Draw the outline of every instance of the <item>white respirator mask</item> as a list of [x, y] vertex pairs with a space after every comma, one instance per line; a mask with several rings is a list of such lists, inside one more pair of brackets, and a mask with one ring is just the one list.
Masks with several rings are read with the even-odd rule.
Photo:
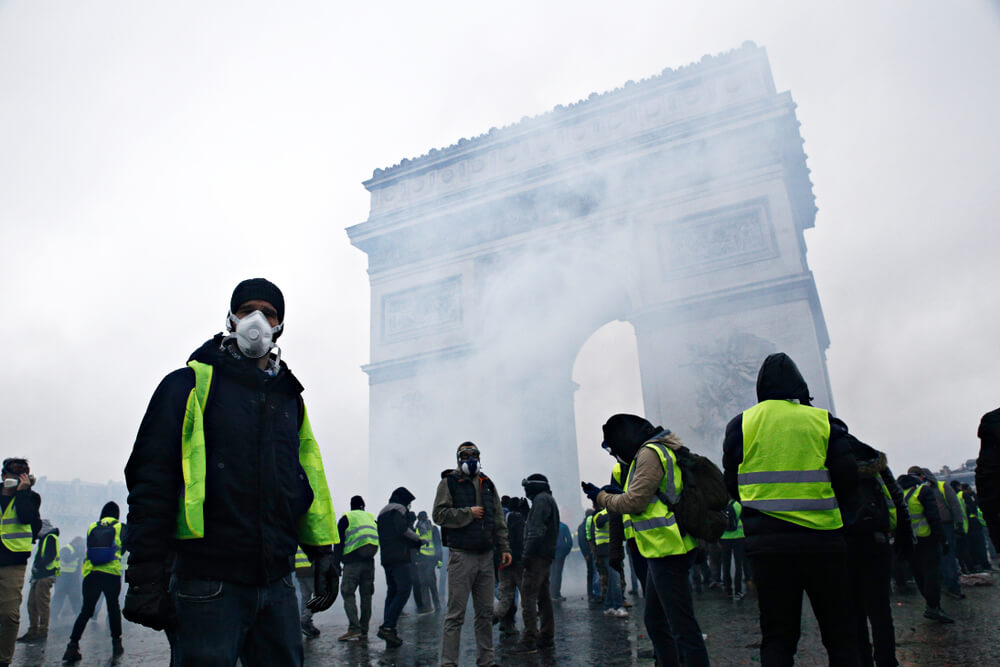
[[3, 484], [4, 488], [9, 489], [16, 488], [19, 484], [19, 480], [12, 478], [8, 478], [3, 480]]
[[283, 330], [283, 322], [275, 327], [271, 327], [267, 319], [261, 311], [257, 310], [240, 319], [230, 312], [227, 321], [227, 329], [232, 333], [226, 338], [235, 338], [240, 351], [247, 357], [257, 359], [262, 357], [275, 347], [274, 337]]

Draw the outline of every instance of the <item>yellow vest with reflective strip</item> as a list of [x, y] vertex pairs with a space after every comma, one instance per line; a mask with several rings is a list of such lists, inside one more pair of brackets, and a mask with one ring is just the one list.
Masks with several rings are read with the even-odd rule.
[[[182, 430], [181, 459], [184, 484], [179, 502], [179, 508], [175, 539], [197, 539], [205, 536], [204, 513], [206, 470], [206, 451], [204, 425], [204, 412], [212, 381], [213, 366], [196, 361], [188, 361], [195, 374], [195, 384], [188, 396]], [[339, 536], [335, 523], [335, 516], [318, 444], [313, 435], [307, 413], [304, 409], [303, 422], [299, 430], [299, 462], [305, 472], [314, 495], [314, 500], [298, 524], [298, 538], [300, 543], [315, 546], [339, 543]]]
[[367, 545], [379, 546], [377, 524], [374, 515], [367, 511], [358, 509], [349, 511], [344, 515], [348, 518], [348, 526], [345, 533], [344, 546], [344, 555], [348, 554], [361, 547]]
[[312, 564], [308, 557], [300, 547], [298, 547], [296, 552], [295, 559], [295, 569], [302, 569], [312, 567]]
[[609, 515], [606, 509], [602, 509], [591, 517], [591, 521], [593, 528], [591, 532], [594, 543], [598, 546], [610, 543], [610, 523], [605, 523], [603, 527], [597, 524], [597, 518], [601, 516], [605, 516]]
[[590, 514], [592, 515], [586, 517], [585, 526], [585, 536], [588, 542], [593, 541], [594, 537], [593, 528], [594, 528], [593, 519], [594, 514]]
[[0, 541], [10, 552], [30, 552], [32, 547], [32, 530], [30, 525], [19, 523], [15, 509], [15, 498], [11, 497], [9, 504], [0, 517]]
[[47, 533], [42, 539], [38, 548], [37, 554], [43, 554], [46, 544], [50, 539], [54, 540], [55, 556], [53, 560], [46, 569], [45, 572], [57, 577], [61, 575], [61, 562], [59, 548], [58, 536], [54, 533]]
[[724, 540], [745, 538], [745, 536], [741, 519], [742, 507], [738, 501], [730, 500], [730, 504], [732, 505], [737, 521], [737, 528], [731, 531], [726, 531], [721, 535], [720, 539]]
[[744, 412], [742, 417], [743, 459], [738, 468], [739, 495], [744, 508], [751, 508], [773, 517], [814, 530], [836, 530], [844, 525], [825, 463], [829, 444], [830, 427], [828, 411], [783, 400], [765, 400]]
[[[657, 453], [664, 471], [657, 492], [642, 513], [630, 515], [632, 529], [641, 555], [647, 558], [659, 558], [667, 556], [685, 554], [697, 547], [697, 541], [689, 535], [682, 535], [674, 514], [660, 498], [665, 498], [672, 502], [679, 497], [683, 487], [681, 472], [673, 452], [666, 446], [656, 441], [643, 444]], [[636, 461], [632, 461], [624, 489], [627, 494], [636, 467]]]
[[[612, 472], [612, 478], [619, 487], [624, 489], [624, 482], [622, 472], [622, 466], [620, 462], [615, 462]], [[634, 538], [634, 532], [632, 528], [631, 516], [627, 513], [622, 515], [625, 540]]]
[[435, 555], [435, 548], [433, 542], [433, 529], [431, 528], [424, 531], [418, 531], [417, 536], [424, 542], [421, 546], [419, 551], [420, 555], [432, 557]]
[[[968, 517], [963, 497], [963, 493], [959, 490], [956, 494], [960, 504], [962, 512], [962, 534], [968, 534]], [[938, 485], [947, 500], [947, 496], [944, 487], [945, 483], [939, 481]]]
[[927, 537], [931, 535], [931, 528], [929, 522], [925, 516], [923, 505], [919, 498], [919, 490], [922, 485], [919, 485], [909, 488], [904, 495], [910, 516], [913, 532], [916, 537]]
[[76, 551], [72, 544], [68, 544], [64, 547], [70, 550], [71, 557], [68, 559], [61, 559], [61, 574], [76, 574], [79, 563], [79, 554], [76, 554]]
[[92, 571], [103, 572], [115, 575], [120, 575], [122, 570], [121, 557], [123, 551], [121, 539], [121, 525], [120, 521], [111, 517], [105, 517], [98, 522], [92, 523], [87, 532], [88, 538], [91, 531], [100, 524], [103, 525], [114, 525], [115, 531], [115, 539], [116, 555], [114, 559], [106, 563], [96, 565], [91, 563], [90, 559], [85, 556], [82, 566], [82, 576], [85, 577]]

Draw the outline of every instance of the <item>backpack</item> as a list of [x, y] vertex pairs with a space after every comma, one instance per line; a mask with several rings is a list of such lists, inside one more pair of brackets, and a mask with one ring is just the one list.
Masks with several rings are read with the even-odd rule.
[[876, 533], [888, 533], [890, 529], [890, 521], [889, 506], [879, 478], [877, 474], [873, 476], [860, 476], [855, 497], [849, 509], [842, 507], [842, 516], [844, 524], [848, 532], [861, 535], [870, 535]]
[[705, 457], [692, 453], [686, 446], [673, 450], [682, 475], [682, 491], [676, 502], [670, 503], [661, 495], [661, 499], [675, 515], [679, 527], [682, 533], [711, 542], [718, 540], [730, 524], [730, 520], [726, 515], [725, 510], [730, 500], [721, 471], [712, 461]]
[[739, 526], [739, 518], [736, 513], [735, 506], [731, 500], [727, 504], [723, 512], [727, 519], [727, 523], [725, 532], [729, 532], [736, 531]]
[[87, 537], [87, 558], [94, 566], [109, 563], [117, 558], [116, 533], [115, 523], [108, 524], [98, 523], [89, 533]]

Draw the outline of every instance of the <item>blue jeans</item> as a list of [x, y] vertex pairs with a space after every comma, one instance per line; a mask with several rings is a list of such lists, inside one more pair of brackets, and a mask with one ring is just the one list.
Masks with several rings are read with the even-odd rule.
[[941, 555], [941, 567], [940, 567], [942, 587], [946, 590], [953, 593], [961, 593], [959, 581], [959, 573], [957, 563], [957, 543], [954, 525], [948, 522], [942, 522], [942, 530], [947, 540], [949, 547], [949, 553]]
[[608, 569], [608, 585], [607, 594], [604, 600], [604, 609], [615, 609], [623, 607], [624, 602], [621, 578], [617, 570], [609, 566]]
[[407, 562], [383, 565], [386, 574], [387, 590], [384, 614], [383, 627], [390, 628], [395, 628], [401, 613], [410, 596], [412, 587], [411, 572], [411, 564]]
[[658, 664], [664, 667], [676, 667], [683, 663], [687, 667], [708, 667], [709, 661], [701, 630], [694, 613], [689, 574], [693, 558], [692, 552], [688, 554], [647, 559], [647, 579], [644, 621], [648, 634], [652, 641]]
[[303, 662], [303, 649], [296, 594], [292, 577], [291, 573], [267, 585], [254, 586], [216, 580], [179, 578], [175, 575], [171, 582], [170, 589], [177, 615], [177, 626], [170, 634], [173, 663], [176, 667], [192, 666], [203, 667], [232, 667], [238, 658], [245, 667], [277, 665], [301, 666]]

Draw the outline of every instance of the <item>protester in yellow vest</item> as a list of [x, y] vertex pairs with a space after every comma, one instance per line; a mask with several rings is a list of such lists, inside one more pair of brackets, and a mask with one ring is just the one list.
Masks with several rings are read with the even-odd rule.
[[682, 533], [668, 502], [675, 502], [683, 490], [683, 481], [674, 450], [684, 446], [677, 435], [636, 415], [616, 414], [603, 425], [604, 445], [628, 470], [623, 493], [616, 486], [608, 485], [601, 489], [590, 483], [583, 482], [584, 493], [599, 507], [630, 517], [639, 552], [646, 558], [648, 571], [644, 622], [659, 664], [672, 665], [682, 663], [688, 667], [704, 667], [710, 664], [701, 629], [694, 614], [690, 583], [691, 553], [697, 546], [696, 540]]
[[20, 618], [20, 610], [26, 565], [31, 554], [33, 537], [37, 535], [41, 527], [41, 519], [39, 515], [40, 496], [31, 489], [33, 481], [27, 459], [9, 457], [2, 462], [3, 485], [0, 491], [0, 552], [0, 665], [12, 663]]
[[61, 613], [64, 605], [67, 601], [74, 619], [77, 616], [82, 605], [82, 579], [80, 573], [85, 548], [82, 536], [77, 536], [69, 543], [62, 546], [60, 550], [60, 574], [55, 582], [53, 595], [50, 608], [50, 622], [55, 622]]
[[791, 664], [799, 640], [803, 592], [809, 596], [831, 664], [860, 665], [855, 624], [842, 622], [850, 615], [851, 604], [846, 543], [838, 498], [852, 495], [857, 484], [858, 475], [845, 424], [822, 409], [812, 407], [808, 385], [791, 358], [782, 352], [765, 358], [756, 381], [757, 404], [732, 419], [726, 427], [723, 448], [724, 477], [730, 495], [741, 503], [746, 547], [758, 593], [762, 637], [760, 653], [762, 664]]
[[41, 529], [38, 535], [38, 544], [32, 567], [31, 584], [29, 591], [27, 608], [29, 619], [29, 628], [26, 633], [17, 639], [18, 642], [39, 642], [47, 640], [50, 614], [50, 605], [53, 586], [61, 571], [59, 544], [59, 529], [53, 526], [47, 519], [43, 519]]
[[944, 612], [940, 604], [941, 592], [941, 552], [947, 554], [949, 550], [948, 541], [944, 532], [944, 523], [941, 519], [937, 487], [914, 474], [906, 474], [899, 477], [898, 482], [903, 491], [911, 521], [912, 533], [917, 539], [910, 562], [911, 568], [926, 603], [924, 617], [945, 624], [951, 624], [956, 622]]
[[[341, 591], [345, 611], [349, 624], [348, 630], [337, 639], [345, 642], [366, 641], [372, 612], [372, 600], [374, 592], [375, 570], [374, 557], [378, 553], [379, 543], [376, 519], [372, 513], [366, 511], [364, 499], [357, 494], [350, 499], [350, 511], [344, 514], [338, 523], [340, 541], [335, 547], [335, 556], [343, 568]], [[356, 591], [360, 596], [360, 616], [356, 596]]]
[[75, 662], [83, 659], [78, 645], [88, 622], [94, 615], [101, 596], [105, 598], [112, 641], [112, 655], [116, 658], [123, 654], [121, 619], [119, 600], [121, 588], [122, 556], [124, 551], [125, 527], [119, 520], [120, 510], [116, 502], [110, 501], [103, 506], [98, 522], [90, 524], [87, 534], [87, 549], [82, 563], [83, 589], [83, 603], [70, 635], [70, 639], [63, 657], [63, 662]]
[[234, 664], [241, 656], [253, 655], [256, 663], [301, 666], [303, 659], [302, 632], [292, 578], [296, 550], [300, 546], [313, 565], [315, 594], [307, 604], [315, 613], [331, 606], [339, 591], [339, 575], [331, 548], [338, 540], [335, 515], [319, 449], [302, 396], [303, 387], [289, 369], [275, 344], [285, 325], [285, 299], [276, 285], [260, 277], [239, 283], [230, 297], [226, 329], [193, 352], [186, 366], [164, 377], [146, 409], [125, 473], [129, 494], [129, 585], [124, 611], [127, 619], [161, 630], [169, 625], [174, 665]]
[[415, 531], [421, 540], [421, 545], [417, 553], [416, 564], [417, 575], [415, 583], [415, 591], [419, 591], [425, 607], [417, 610], [419, 614], [423, 614], [439, 612], [441, 608], [436, 577], [436, 568], [441, 567], [442, 548], [440, 531], [430, 520], [426, 511], [420, 511], [417, 515]]
[[308, 604], [315, 593], [314, 582], [315, 576], [312, 564], [305, 552], [299, 547], [296, 552], [295, 559], [295, 576], [299, 591], [300, 626], [304, 636], [308, 638], [316, 638], [320, 636], [321, 632], [312, 621], [313, 613]]

